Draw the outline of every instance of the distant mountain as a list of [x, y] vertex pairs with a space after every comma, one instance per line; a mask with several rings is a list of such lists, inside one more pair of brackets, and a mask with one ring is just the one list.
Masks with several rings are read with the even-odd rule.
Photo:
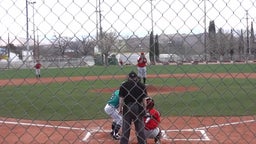
[[[160, 34], [159, 37], [159, 44], [160, 54], [169, 53], [184, 54], [188, 55], [193, 54], [203, 54], [204, 52], [204, 34], [188, 34], [190, 35], [175, 33], [177, 34]], [[121, 52], [148, 52], [149, 50], [149, 34], [144, 37], [137, 37], [135, 34], [134, 36], [126, 38], [121, 39], [122, 43], [125, 47], [121, 49]], [[18, 37], [14, 38], [9, 38], [9, 42], [15, 45], [16, 46], [26, 46], [26, 38]], [[42, 51], [44, 48], [49, 49], [48, 46], [52, 45], [53, 41], [50, 40], [46, 38], [43, 38], [45, 39], [38, 41]], [[0, 36], [0, 46], [5, 46], [8, 44], [8, 39], [2, 39]], [[31, 38], [29, 42], [30, 47], [34, 46], [34, 42]]]
[[[190, 35], [180, 34], [176, 33], [178, 34], [160, 34], [159, 37], [159, 45], [160, 53], [167, 53], [169, 50], [170, 49], [178, 51], [182, 48], [188, 53], [186, 54], [200, 54], [204, 53], [204, 34], [192, 34]], [[136, 52], [145, 51], [143, 52], [148, 52], [149, 50], [149, 35], [148, 35], [144, 37], [131, 37], [124, 40], [126, 44], [127, 51]]]

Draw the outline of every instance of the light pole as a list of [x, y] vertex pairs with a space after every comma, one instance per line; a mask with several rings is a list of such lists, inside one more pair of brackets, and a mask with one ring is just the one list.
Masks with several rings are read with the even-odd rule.
[[150, 0], [151, 8], [151, 29], [153, 34], [153, 29], [154, 25], [153, 22], [154, 24], [153, 15], [153, 0]]
[[100, 51], [102, 58], [102, 62], [105, 66], [107, 63], [107, 61], [105, 61], [103, 52], [105, 51], [103, 44], [103, 36], [102, 25], [102, 21], [101, 6], [101, 0], [99, 0], [98, 6], [99, 10], [98, 13], [99, 11], [99, 34], [100, 32], [99, 36], [100, 46]]
[[168, 55], [169, 57], [168, 62], [172, 61], [171, 60], [172, 53], [171, 55], [170, 52], [171, 52], [170, 48], [171, 50], [173, 43], [171, 39], [168, 43], [169, 46], [168, 51]]
[[[99, 8], [99, 24], [100, 38], [100, 42], [102, 42], [103, 33], [102, 28], [102, 20], [101, 7], [101, 0], [99, 0], [99, 6], [98, 4]], [[102, 46], [102, 45], [101, 44], [101, 46]]]
[[35, 14], [34, 10], [35, 12], [34, 5], [36, 2], [34, 1], [32, 2], [27, 2], [32, 5], [33, 11], [33, 17], [32, 15], [33, 19], [33, 38], [34, 46], [33, 51], [34, 59], [36, 59], [37, 58], [36, 47], [35, 32], [35, 25], [34, 14]]
[[96, 47], [97, 51], [99, 47], [99, 42], [98, 44], [99, 39], [99, 35], [98, 32], [99, 34], [98, 29], [98, 11], [99, 13], [98, 8], [98, 0], [96, 0]]
[[[29, 53], [29, 30], [28, 15], [28, 0], [26, 0], [26, 57], [25, 61], [26, 61]], [[24, 58], [23, 59], [24, 61]]]
[[154, 64], [156, 63], [155, 50], [156, 52], [155, 48], [154, 35], [154, 25], [153, 12], [153, 0], [150, 0], [151, 10], [150, 9], [151, 17], [151, 30], [153, 38], [153, 46], [150, 45], [150, 47], [153, 47], [153, 51], [152, 54], [153, 52]]
[[170, 50], [172, 46], [172, 41], [171, 39], [168, 43], [169, 46], [168, 51], [169, 56], [171, 51]]
[[249, 20], [248, 15], [248, 10], [246, 10], [246, 36], [247, 34], [246, 39], [246, 45], [247, 51], [246, 49], [247, 61], [248, 59], [248, 55], [252, 54], [251, 53], [249, 42], [249, 31], [248, 18]]
[[249, 35], [249, 31], [250, 33], [249, 28], [249, 22], [248, 24], [249, 19], [252, 19], [248, 17], [250, 16], [249, 15], [248, 10], [245, 10], [246, 13], [246, 17], [242, 19], [246, 19], [246, 41], [245, 45], [246, 47], [243, 52], [243, 54], [247, 55], [246, 56], [246, 60], [248, 60], [248, 59], [251, 54], [251, 49]]
[[207, 38], [206, 31], [206, 0], [204, 0], [204, 46], [205, 60], [206, 64], [207, 62], [207, 56], [206, 43], [206, 36]]

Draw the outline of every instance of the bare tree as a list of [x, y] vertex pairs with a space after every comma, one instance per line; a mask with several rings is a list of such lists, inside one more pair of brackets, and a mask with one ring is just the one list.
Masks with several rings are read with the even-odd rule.
[[65, 52], [67, 49], [68, 48], [69, 48], [71, 40], [71, 38], [65, 37], [61, 37], [61, 35], [58, 36], [60, 37], [55, 36], [54, 44], [54, 48], [58, 49], [57, 54], [59, 56], [64, 57], [65, 53]]
[[79, 51], [79, 43], [76, 41], [70, 41], [69, 47], [72, 52], [72, 57], [79, 58], [81, 55]]
[[222, 61], [226, 52], [226, 44], [227, 40], [222, 28], [219, 28], [217, 36], [217, 51], [219, 56], [219, 60]]
[[80, 54], [84, 56], [90, 55], [94, 55], [94, 49], [96, 45], [96, 41], [88, 36], [89, 37], [83, 37], [82, 40], [77, 40], [78, 48]]
[[241, 28], [241, 32], [239, 38], [239, 43], [238, 50], [240, 61], [242, 58], [243, 53], [244, 55], [244, 48], [245, 50], [244, 43], [243, 31]]
[[254, 33], [253, 22], [251, 22], [251, 26], [250, 39], [250, 44], [251, 52], [255, 57], [256, 52], [255, 47], [255, 37]]
[[5, 47], [7, 47], [9, 52], [12, 52], [16, 54], [20, 54], [21, 53], [21, 49], [17, 49], [19, 48], [14, 45], [15, 44], [10, 43], [6, 45], [8, 46]]
[[107, 67], [108, 63], [108, 58], [111, 50], [116, 49], [117, 45], [116, 47], [117, 38], [118, 38], [117, 34], [113, 32], [107, 33], [108, 32], [103, 32], [102, 34], [102, 38], [100, 40], [100, 48], [103, 59], [103, 62]]

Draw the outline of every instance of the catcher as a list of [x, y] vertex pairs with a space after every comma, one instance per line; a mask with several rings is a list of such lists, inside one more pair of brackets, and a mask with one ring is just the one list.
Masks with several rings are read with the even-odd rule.
[[155, 142], [155, 144], [159, 144], [162, 142], [160, 141], [161, 135], [161, 131], [159, 127], [158, 128], [160, 121], [160, 115], [159, 111], [157, 111], [154, 107], [154, 101], [151, 97], [147, 97], [146, 99], [147, 103], [147, 112], [145, 118], [144, 116], [145, 128], [144, 132], [147, 139], [148, 138], [153, 138]]

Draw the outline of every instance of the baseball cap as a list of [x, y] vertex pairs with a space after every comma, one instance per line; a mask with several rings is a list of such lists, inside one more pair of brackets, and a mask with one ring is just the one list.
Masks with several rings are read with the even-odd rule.
[[133, 78], [137, 77], [137, 74], [133, 71], [131, 72], [130, 72], [128, 76], [130, 77], [128, 78]]

